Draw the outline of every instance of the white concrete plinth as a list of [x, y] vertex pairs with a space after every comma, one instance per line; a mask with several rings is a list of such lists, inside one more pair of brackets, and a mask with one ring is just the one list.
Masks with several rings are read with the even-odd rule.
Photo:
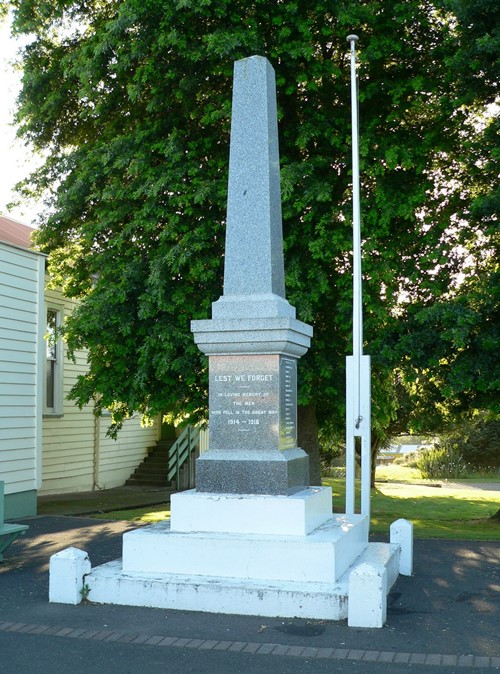
[[78, 605], [82, 600], [82, 591], [84, 583], [84, 576], [91, 572], [91, 564], [87, 553], [74, 547], [69, 547], [55, 554], [50, 557], [49, 576], [49, 602], [71, 604]]
[[194, 532], [204, 532], [277, 535], [282, 536], [305, 536], [329, 520], [332, 515], [332, 491], [330, 487], [312, 487], [288, 496], [229, 494], [220, 494], [201, 492], [191, 490], [171, 495], [171, 531]]
[[[359, 611], [363, 612], [366, 606], [366, 595], [362, 592], [349, 594], [349, 576], [358, 565], [375, 567], [380, 571], [374, 575], [375, 589], [383, 602], [383, 597], [378, 589], [380, 572], [384, 574], [386, 594], [396, 578], [399, 561], [399, 547], [382, 543], [370, 543], [343, 576], [335, 582], [322, 582], [310, 580], [270, 580], [181, 573], [126, 572], [120, 559], [95, 568], [85, 579], [90, 589], [89, 599], [93, 602], [207, 612], [274, 617], [340, 620], [348, 618], [348, 605], [356, 603]], [[291, 561], [292, 549], [288, 558], [276, 560], [274, 564], [284, 566]]]
[[149, 574], [129, 574], [122, 572], [120, 560], [96, 567], [87, 579], [91, 590], [89, 597], [92, 602], [204, 612], [275, 617], [295, 617], [338, 620], [347, 618], [347, 582], [336, 584], [306, 583], [272, 582], [197, 576]]
[[212, 577], [239, 578], [243, 583], [248, 580], [335, 583], [345, 572], [366, 547], [368, 538], [368, 519], [360, 515], [335, 515], [307, 536], [236, 534], [208, 532], [184, 532], [172, 531], [168, 521], [125, 533], [123, 537], [123, 572], [128, 573], [162, 573]]
[[392, 523], [390, 527], [390, 539], [391, 543], [397, 545], [400, 549], [400, 564], [399, 573], [406, 576], [411, 576], [413, 572], [413, 523], [405, 519], [399, 519]]
[[[73, 604], [80, 601], [83, 582], [89, 587], [89, 600], [100, 603], [275, 617], [341, 620], [347, 618], [352, 605], [353, 617], [366, 609], [366, 593], [377, 598], [376, 610], [382, 611], [386, 595], [398, 575], [400, 548], [397, 544], [368, 543], [369, 519], [364, 515], [331, 515], [331, 490], [327, 488], [312, 488], [291, 496], [254, 496], [207, 494], [192, 491], [175, 495], [172, 504], [173, 526], [167, 521], [125, 533], [123, 537], [123, 558], [91, 570], [86, 554], [73, 548], [54, 555], [51, 561], [50, 600]], [[362, 573], [356, 585], [354, 570], [361, 565], [377, 572]], [[381, 614], [369, 621], [377, 627]]]

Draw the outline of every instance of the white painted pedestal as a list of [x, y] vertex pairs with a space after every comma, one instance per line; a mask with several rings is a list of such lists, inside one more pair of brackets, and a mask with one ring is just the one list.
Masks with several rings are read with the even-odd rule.
[[378, 563], [387, 566], [387, 593], [397, 577], [399, 566], [399, 548], [386, 544], [368, 544], [368, 519], [360, 515], [332, 515], [330, 488], [308, 488], [292, 496], [266, 496], [209, 494], [192, 491], [175, 495], [172, 501], [172, 520], [128, 532], [123, 536], [123, 558], [95, 568], [84, 580], [90, 589], [89, 599], [94, 602], [235, 614], [336, 620], [348, 618], [348, 577], [355, 564], [368, 563], [374, 554]]

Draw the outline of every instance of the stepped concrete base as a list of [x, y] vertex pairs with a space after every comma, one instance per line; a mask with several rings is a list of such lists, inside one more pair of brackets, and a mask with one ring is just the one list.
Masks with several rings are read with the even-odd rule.
[[343, 619], [347, 617], [347, 585], [341, 586], [308, 582], [271, 582], [214, 577], [152, 574], [131, 574], [122, 571], [121, 564], [119, 560], [98, 567], [85, 579], [91, 589], [89, 599], [94, 602], [218, 613], [275, 617], [296, 617], [326, 619]]
[[[383, 607], [388, 592], [398, 576], [400, 547], [394, 544], [368, 543], [369, 520], [363, 515], [333, 515], [331, 511], [331, 492], [329, 488], [310, 488], [291, 496], [206, 494], [193, 491], [176, 495], [172, 504], [172, 524], [167, 521], [128, 532], [123, 537], [123, 558], [95, 568], [75, 580], [76, 585], [89, 587], [89, 598], [92, 602], [234, 614], [338, 620], [348, 618], [349, 578], [358, 566], [369, 569], [374, 578], [385, 578], [374, 600]], [[51, 566], [50, 586], [66, 580], [58, 577], [58, 567], [54, 562]]]
[[342, 620], [348, 618], [349, 588], [349, 573], [360, 564], [383, 564], [387, 571], [387, 593], [397, 577], [399, 550], [397, 546], [371, 542], [347, 572], [336, 582], [292, 581], [276, 581], [182, 574], [168, 574], [124, 571], [121, 559], [96, 567], [84, 580], [90, 588], [89, 598], [92, 602], [158, 608], [244, 615], [254, 615], [272, 617]]
[[126, 533], [123, 537], [123, 571], [127, 573], [154, 573], [192, 575], [204, 577], [221, 577], [240, 579], [243, 583], [249, 580], [266, 580], [272, 582], [322, 582], [334, 584], [345, 572], [366, 547], [368, 519], [360, 516], [334, 516], [307, 536], [289, 536], [215, 533], [211, 532], [173, 532], [167, 522]]

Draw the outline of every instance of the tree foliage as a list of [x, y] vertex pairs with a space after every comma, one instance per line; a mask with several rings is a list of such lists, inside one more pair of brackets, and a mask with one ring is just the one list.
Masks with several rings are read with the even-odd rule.
[[490, 470], [500, 467], [500, 421], [491, 419], [488, 415], [483, 414], [476, 417], [472, 420], [452, 425], [436, 446], [446, 452], [454, 452], [459, 455], [466, 465], [474, 469]]
[[16, 32], [34, 36], [23, 54], [24, 76], [17, 117], [23, 138], [48, 154], [44, 166], [28, 179], [23, 189], [46, 194], [48, 210], [37, 235], [38, 246], [48, 254], [52, 281], [82, 302], [65, 327], [69, 349], [88, 348], [89, 369], [70, 394], [75, 401], [114, 409], [117, 423], [132, 410], [203, 416], [206, 403], [206, 362], [193, 343], [188, 321], [210, 316], [210, 305], [221, 293], [233, 60], [256, 54], [268, 56], [277, 73], [287, 296], [301, 319], [314, 324], [314, 344], [300, 364], [300, 403], [314, 406], [320, 423], [343, 424], [344, 357], [350, 350], [351, 310], [350, 104], [347, 33], [358, 32], [366, 353], [372, 353], [374, 426], [379, 437], [432, 411], [431, 419], [490, 405], [500, 378], [492, 363], [498, 331], [498, 296], [491, 293], [496, 268], [492, 252], [497, 234], [495, 214], [495, 122], [480, 117], [495, 98], [494, 61], [498, 53], [497, 6], [492, 0], [392, 0], [288, 2], [207, 0], [12, 0]]

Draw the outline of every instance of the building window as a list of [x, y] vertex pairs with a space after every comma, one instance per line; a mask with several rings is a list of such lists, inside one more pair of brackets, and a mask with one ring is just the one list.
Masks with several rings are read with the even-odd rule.
[[57, 329], [60, 325], [60, 311], [53, 308], [47, 308], [46, 346], [45, 371], [44, 406], [44, 412], [47, 414], [61, 414], [61, 391], [62, 344], [56, 333]]

